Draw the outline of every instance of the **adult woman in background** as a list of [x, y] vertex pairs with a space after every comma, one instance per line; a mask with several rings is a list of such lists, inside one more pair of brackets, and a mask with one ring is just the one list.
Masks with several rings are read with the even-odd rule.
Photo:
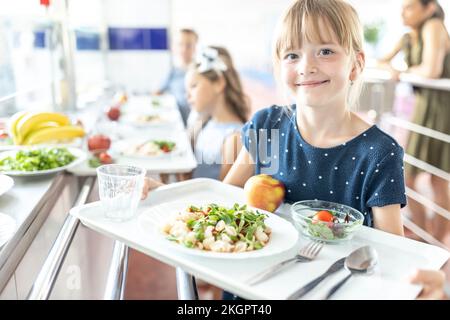
[[[450, 78], [450, 38], [444, 24], [444, 11], [436, 0], [403, 0], [402, 17], [404, 25], [411, 27], [411, 31], [403, 36], [392, 51], [381, 62], [387, 65], [399, 51], [403, 51], [408, 68], [406, 72], [433, 79], [442, 78]], [[412, 121], [416, 124], [450, 135], [450, 91], [414, 87], [416, 102]], [[415, 132], [411, 132], [406, 150], [406, 153], [447, 173], [450, 172], [450, 144]], [[435, 203], [446, 210], [450, 210], [449, 182], [439, 176], [431, 175], [431, 184]], [[450, 224], [446, 218], [437, 213], [433, 219], [432, 229], [435, 238], [442, 241]], [[422, 228], [426, 227], [425, 207], [411, 199], [409, 203], [413, 221]], [[406, 185], [415, 191], [416, 179], [420, 169], [407, 163], [405, 169]], [[394, 78], [398, 79], [399, 72], [391, 68]]]

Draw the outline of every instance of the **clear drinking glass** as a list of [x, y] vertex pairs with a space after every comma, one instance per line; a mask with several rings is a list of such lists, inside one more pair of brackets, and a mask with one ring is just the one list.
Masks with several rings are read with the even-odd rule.
[[112, 164], [100, 166], [96, 169], [97, 171], [99, 190], [99, 195], [106, 218], [116, 221], [125, 221], [134, 217], [140, 200], [146, 171], [144, 168], [125, 165]]

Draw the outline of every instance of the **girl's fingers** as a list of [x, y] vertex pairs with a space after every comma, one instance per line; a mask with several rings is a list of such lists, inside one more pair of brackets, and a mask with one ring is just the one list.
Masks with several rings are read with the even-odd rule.
[[147, 178], [147, 176], [144, 180], [144, 184], [141, 197], [141, 200], [143, 200], [147, 198], [149, 192], [158, 187], [163, 185], [164, 184], [160, 182], [151, 178]]
[[412, 276], [410, 280], [411, 280], [412, 283], [428, 285], [434, 287], [443, 287], [445, 282], [445, 275], [442, 271], [426, 270], [417, 270]]
[[410, 278], [411, 283], [419, 284], [423, 285], [423, 289], [418, 298], [419, 299], [443, 299], [445, 295], [444, 296], [445, 275], [442, 271], [426, 270], [417, 270]]

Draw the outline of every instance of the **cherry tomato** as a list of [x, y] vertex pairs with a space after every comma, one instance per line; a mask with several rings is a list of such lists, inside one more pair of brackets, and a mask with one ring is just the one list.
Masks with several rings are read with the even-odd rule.
[[170, 152], [170, 150], [169, 146], [165, 145], [164, 144], [161, 148], [162, 151], [166, 153]]
[[111, 139], [108, 137], [104, 135], [98, 134], [100, 135], [96, 135], [89, 137], [88, 142], [88, 149], [94, 153], [98, 153], [103, 152], [109, 149], [111, 144]]
[[334, 217], [333, 214], [328, 211], [324, 210], [318, 212], [314, 215], [313, 220], [318, 221], [328, 222], [332, 222]]
[[108, 153], [104, 152], [103, 152], [99, 154], [99, 159], [102, 164], [109, 164], [113, 163], [112, 158]]
[[113, 121], [117, 121], [119, 119], [120, 115], [120, 111], [119, 107], [112, 107], [108, 110], [107, 114], [108, 118]]

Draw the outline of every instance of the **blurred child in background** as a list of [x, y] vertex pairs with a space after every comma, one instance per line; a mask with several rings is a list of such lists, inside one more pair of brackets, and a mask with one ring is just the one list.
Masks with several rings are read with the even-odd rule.
[[173, 65], [166, 80], [162, 86], [155, 94], [160, 95], [160, 94], [169, 93], [175, 96], [179, 110], [183, 120], [185, 126], [190, 112], [190, 107], [187, 101], [185, 86], [185, 77], [188, 66], [194, 61], [197, 43], [198, 43], [198, 35], [193, 29], [181, 29], [176, 35], [172, 46], [173, 56]]

